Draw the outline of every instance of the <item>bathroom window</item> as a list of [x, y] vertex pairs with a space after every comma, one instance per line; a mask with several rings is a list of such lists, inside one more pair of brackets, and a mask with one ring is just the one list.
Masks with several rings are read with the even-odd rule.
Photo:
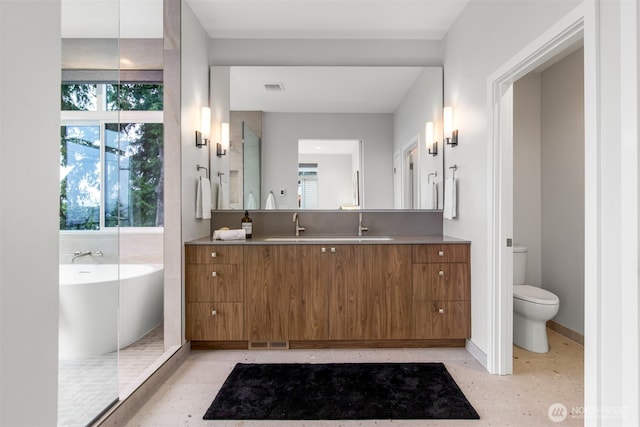
[[163, 227], [163, 147], [162, 84], [132, 84], [63, 84], [62, 95], [60, 158], [60, 230], [98, 230], [113, 227]]

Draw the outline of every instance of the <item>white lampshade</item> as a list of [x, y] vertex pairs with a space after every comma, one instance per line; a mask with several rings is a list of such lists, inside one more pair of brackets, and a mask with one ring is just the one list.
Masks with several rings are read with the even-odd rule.
[[450, 137], [453, 131], [453, 111], [451, 106], [445, 106], [443, 112], [443, 131], [446, 138]]
[[426, 122], [425, 131], [425, 144], [427, 149], [431, 148], [433, 144], [434, 140], [434, 127], [433, 122]]
[[209, 107], [202, 107], [201, 116], [201, 130], [203, 139], [210, 139], [211, 121], [211, 111]]
[[229, 147], [230, 135], [229, 123], [224, 122], [222, 123], [221, 124], [221, 141], [222, 149], [226, 151]]

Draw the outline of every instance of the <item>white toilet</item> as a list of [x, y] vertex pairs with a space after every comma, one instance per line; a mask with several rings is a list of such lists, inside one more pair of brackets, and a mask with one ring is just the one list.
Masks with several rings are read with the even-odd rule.
[[554, 317], [559, 309], [559, 298], [554, 294], [540, 287], [525, 284], [527, 248], [523, 246], [513, 246], [513, 252], [514, 256], [513, 263], [514, 276], [513, 301], [514, 314], [513, 321], [513, 342], [518, 346], [530, 351], [538, 353], [547, 353], [549, 349], [546, 327], [546, 322]]

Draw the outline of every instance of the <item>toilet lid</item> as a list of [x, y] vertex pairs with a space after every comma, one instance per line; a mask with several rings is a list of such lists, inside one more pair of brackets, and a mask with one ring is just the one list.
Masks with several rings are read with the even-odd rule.
[[527, 301], [538, 304], [551, 305], [559, 304], [559, 298], [554, 294], [541, 288], [529, 285], [514, 285], [513, 294], [515, 298], [525, 301]]

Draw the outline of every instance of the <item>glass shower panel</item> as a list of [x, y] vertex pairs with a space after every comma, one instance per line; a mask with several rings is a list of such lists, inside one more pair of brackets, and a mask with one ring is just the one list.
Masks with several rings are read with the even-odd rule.
[[[119, 265], [120, 235], [119, 227], [107, 228], [107, 192], [119, 192], [117, 188], [105, 184], [106, 170], [114, 155], [106, 143], [107, 123], [120, 122], [118, 111], [108, 111], [106, 83], [118, 84], [120, 76], [119, 65], [119, 32], [120, 0], [93, 2], [69, 0], [62, 3], [62, 70], [60, 114], [60, 231], [60, 239], [58, 405], [58, 426], [88, 426], [119, 400], [119, 360], [118, 330], [120, 269]], [[69, 59], [79, 51], [83, 52], [79, 61]]]

